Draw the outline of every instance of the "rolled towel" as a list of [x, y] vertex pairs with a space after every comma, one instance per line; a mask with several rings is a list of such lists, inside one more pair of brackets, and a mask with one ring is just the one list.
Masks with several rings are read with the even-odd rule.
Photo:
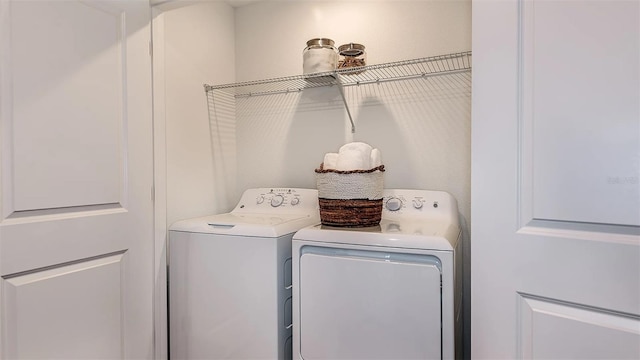
[[338, 152], [340, 153], [344, 151], [345, 150], [357, 150], [363, 153], [366, 153], [368, 157], [372, 150], [372, 148], [369, 144], [362, 142], [352, 142], [344, 145], [340, 148]]
[[336, 170], [344, 171], [357, 170], [368, 170], [370, 167], [370, 154], [364, 154], [363, 152], [356, 150], [342, 150], [339, 154], [336, 166]]
[[[372, 148], [369, 144], [361, 142], [351, 142], [342, 146], [339, 150], [338, 170], [348, 171], [349, 170], [367, 170], [371, 168], [371, 154]], [[348, 155], [344, 155], [345, 159], [340, 160], [344, 153]], [[356, 160], [358, 158], [361, 160]]]
[[323, 165], [323, 169], [331, 169], [335, 170], [337, 165], [338, 159], [339, 154], [335, 153], [326, 153], [324, 158]]
[[371, 163], [371, 168], [374, 168], [382, 165], [381, 152], [376, 148], [371, 151], [371, 158], [370, 165]]

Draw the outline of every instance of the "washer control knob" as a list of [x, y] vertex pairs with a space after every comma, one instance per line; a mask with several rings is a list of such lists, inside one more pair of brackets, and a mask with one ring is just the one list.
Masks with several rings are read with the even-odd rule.
[[257, 197], [256, 202], [257, 204], [261, 204], [263, 203], [265, 199], [263, 195], [261, 195]]
[[402, 205], [402, 201], [398, 198], [392, 197], [387, 200], [385, 205], [388, 210], [391, 211], [397, 211], [401, 209]]
[[272, 207], [276, 207], [280, 206], [283, 202], [284, 201], [284, 197], [281, 195], [276, 195], [272, 197], [271, 201], [271, 205]]
[[300, 199], [296, 197], [296, 198], [291, 199], [291, 205], [295, 206], [295, 205], [299, 204], [300, 200]]
[[416, 209], [421, 209], [423, 207], [423, 203], [422, 201], [418, 199], [414, 199], [413, 202], [413, 207]]

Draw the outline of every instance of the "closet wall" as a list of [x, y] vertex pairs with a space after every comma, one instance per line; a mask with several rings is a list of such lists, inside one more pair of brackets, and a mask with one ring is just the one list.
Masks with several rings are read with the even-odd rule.
[[[235, 9], [220, 1], [198, 2], [164, 13], [166, 87], [168, 222], [230, 209], [244, 188], [258, 186], [315, 186], [313, 169], [319, 165], [325, 152], [334, 151], [346, 141], [366, 141], [381, 149], [387, 170], [384, 186], [449, 190], [458, 200], [462, 215], [468, 221], [470, 164], [470, 81], [466, 78], [446, 76], [421, 81], [403, 82], [346, 88], [346, 93], [357, 130], [355, 134], [351, 134], [344, 106], [335, 87], [279, 96], [265, 96], [238, 100], [235, 129], [237, 143], [229, 142], [223, 151], [227, 157], [237, 156], [237, 171], [232, 167], [225, 173], [216, 173], [210, 130], [218, 125], [213, 115], [210, 123], [203, 83], [220, 84], [300, 74], [302, 69], [302, 53], [307, 39], [320, 36], [333, 38], [338, 43], [359, 42], [367, 46], [368, 64], [374, 64], [465, 51], [471, 48], [470, 19], [471, 1], [424, 1], [322, 2], [264, 1]], [[236, 181], [225, 181], [234, 195], [222, 204], [216, 197], [216, 179], [231, 176]]]
[[[450, 192], [458, 201], [464, 235], [465, 265], [465, 311], [469, 314], [469, 267], [471, 84], [471, 73], [345, 88], [345, 94], [355, 122], [356, 132], [352, 133], [343, 103], [335, 87], [283, 94], [232, 99], [217, 98], [216, 105], [222, 116], [209, 116], [207, 102], [201, 83], [213, 85], [295, 75], [302, 73], [302, 52], [308, 39], [327, 36], [339, 44], [354, 42], [365, 44], [369, 65], [467, 51], [471, 49], [471, 1], [263, 1], [234, 9], [222, 1], [202, 2], [165, 13], [167, 92], [167, 216], [169, 224], [177, 220], [231, 210], [244, 189], [252, 187], [315, 187], [314, 168], [319, 166], [326, 152], [334, 152], [347, 141], [364, 141], [381, 150], [386, 170], [384, 187], [444, 190]], [[232, 122], [227, 110], [233, 104]], [[465, 336], [468, 343], [470, 337], [467, 329]]]
[[461, 51], [471, 50], [471, 1], [461, 0], [440, 1], [425, 0], [421, 1], [265, 1], [238, 8], [236, 12], [236, 70], [237, 82], [298, 74], [302, 72], [302, 53], [307, 40], [317, 37], [327, 37], [333, 39], [337, 45], [352, 42], [360, 43], [366, 46], [369, 64], [382, 63]]
[[155, 60], [164, 63], [166, 137], [167, 151], [166, 157], [167, 201], [167, 221], [169, 225], [178, 220], [226, 211], [225, 205], [220, 205], [219, 195], [214, 192], [220, 184], [214, 177], [212, 143], [209, 128], [207, 104], [203, 86], [205, 82], [231, 83], [235, 81], [235, 42], [234, 9], [222, 1], [196, 1], [170, 3], [178, 8], [162, 12], [161, 24], [164, 41], [154, 56]]

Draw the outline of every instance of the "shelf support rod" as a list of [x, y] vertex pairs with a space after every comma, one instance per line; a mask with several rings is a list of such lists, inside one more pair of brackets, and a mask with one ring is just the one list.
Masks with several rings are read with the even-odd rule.
[[340, 76], [336, 74], [336, 82], [347, 113], [351, 124], [351, 133], [355, 133], [355, 127], [351, 113], [345, 96], [344, 94], [343, 85], [341, 81]]

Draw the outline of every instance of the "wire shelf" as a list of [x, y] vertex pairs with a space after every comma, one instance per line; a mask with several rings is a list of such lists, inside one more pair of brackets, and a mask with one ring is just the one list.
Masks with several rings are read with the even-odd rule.
[[207, 93], [218, 90], [237, 97], [241, 97], [296, 92], [302, 91], [309, 88], [324, 87], [338, 85], [345, 87], [357, 85], [409, 79], [471, 71], [471, 52], [465, 52], [380, 64], [363, 66], [307, 75], [301, 75], [238, 83], [218, 85], [203, 85]]

